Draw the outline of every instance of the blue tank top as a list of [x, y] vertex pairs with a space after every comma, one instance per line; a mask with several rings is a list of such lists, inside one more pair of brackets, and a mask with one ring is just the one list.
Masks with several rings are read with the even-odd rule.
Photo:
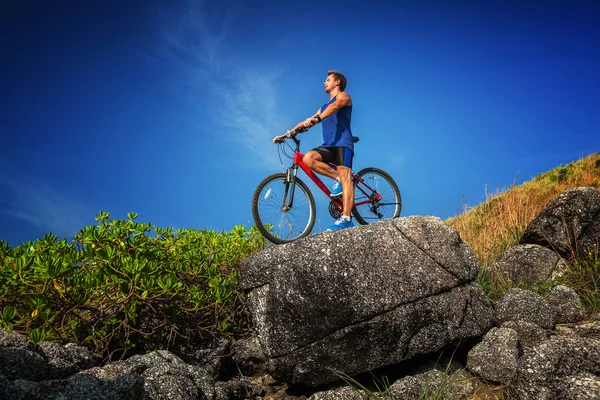
[[[329, 147], [344, 147], [354, 151], [354, 145], [352, 133], [350, 125], [351, 121], [352, 106], [351, 105], [342, 108], [329, 117], [322, 120], [323, 139], [324, 141], [322, 146]], [[334, 102], [337, 96], [337, 95], [321, 107], [320, 112], [323, 112], [330, 104]]]

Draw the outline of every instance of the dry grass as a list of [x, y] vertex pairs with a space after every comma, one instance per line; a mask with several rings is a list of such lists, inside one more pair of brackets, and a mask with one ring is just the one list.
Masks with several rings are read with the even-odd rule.
[[600, 152], [563, 166], [560, 166], [518, 186], [514, 184], [504, 192], [497, 188], [496, 193], [486, 195], [486, 200], [481, 204], [462, 214], [444, 221], [449, 225], [457, 229], [462, 239], [469, 243], [477, 257], [483, 269], [487, 269], [495, 258], [504, 253], [508, 248], [518, 244], [521, 236], [528, 225], [545, 207], [548, 203], [566, 189], [581, 186], [588, 186], [600, 188]]

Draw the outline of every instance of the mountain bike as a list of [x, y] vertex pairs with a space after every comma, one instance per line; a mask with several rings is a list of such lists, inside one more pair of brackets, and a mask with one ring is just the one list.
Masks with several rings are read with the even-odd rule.
[[[316, 209], [313, 195], [306, 184], [297, 176], [298, 168], [304, 171], [323, 193], [329, 198], [331, 193], [328, 188], [314, 172], [303, 163], [304, 154], [300, 152], [300, 140], [295, 136], [307, 130], [306, 128], [300, 128], [293, 132], [289, 132], [277, 142], [279, 157], [283, 167], [282, 155], [292, 160], [292, 166], [284, 168], [284, 172], [271, 175], [261, 181], [254, 192], [252, 203], [252, 214], [256, 227], [266, 239], [277, 244], [289, 243], [310, 234], [315, 222]], [[390, 218], [395, 218], [400, 215], [402, 203], [399, 189], [392, 177], [381, 169], [369, 167], [352, 174], [355, 196], [352, 212], [355, 219], [362, 225]], [[330, 199], [329, 213], [336, 220], [342, 216], [342, 196]], [[289, 138], [295, 142], [295, 148], [288, 143]], [[328, 163], [332, 169], [337, 169], [336, 164]], [[355, 143], [359, 141], [359, 137], [353, 137]], [[290, 148], [294, 154], [287, 154]]]

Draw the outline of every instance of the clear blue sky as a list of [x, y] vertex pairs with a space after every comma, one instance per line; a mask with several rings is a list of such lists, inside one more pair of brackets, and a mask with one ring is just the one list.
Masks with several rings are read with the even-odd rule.
[[[94, 214], [103, 209], [116, 218], [126, 218], [127, 212], [137, 212], [140, 220], [164, 227], [229, 230], [236, 225], [252, 226], [251, 200], [254, 189], [264, 176], [282, 170], [271, 138], [314, 113], [328, 98], [322, 87], [328, 69], [339, 69], [349, 80], [347, 91], [354, 101], [353, 132], [362, 139], [356, 146], [355, 170], [372, 165], [386, 170], [398, 181], [404, 203], [402, 215], [433, 215], [446, 219], [461, 210], [461, 197], [472, 206], [485, 200], [485, 193], [526, 181], [547, 170], [600, 151], [600, 7], [599, 1], [318, 1], [158, 1], [154, 0], [30, 1], [7, 0], [0, 4], [0, 238], [13, 245], [38, 238], [49, 231], [67, 239], [86, 225], [94, 224]], [[318, 220], [314, 233], [331, 225], [323, 193], [317, 192]], [[319, 125], [304, 135], [304, 151], [322, 143]]]

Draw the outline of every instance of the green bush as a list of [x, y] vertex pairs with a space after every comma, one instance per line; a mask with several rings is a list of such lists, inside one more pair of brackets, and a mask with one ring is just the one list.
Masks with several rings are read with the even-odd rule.
[[238, 278], [238, 264], [244, 258], [264, 248], [266, 242], [254, 227], [249, 230], [237, 225], [232, 231], [220, 233], [204, 230], [162, 228], [136, 222], [137, 214], [130, 213], [127, 220], [110, 220], [110, 214], [101, 211], [96, 217], [97, 225], [86, 227], [74, 236], [73, 244], [47, 233], [44, 238], [12, 248], [0, 240], [0, 327], [26, 333], [36, 343], [45, 340], [80, 343], [109, 359], [156, 349], [193, 347], [216, 335], [241, 335], [247, 328], [241, 305], [242, 295], [235, 290]]

